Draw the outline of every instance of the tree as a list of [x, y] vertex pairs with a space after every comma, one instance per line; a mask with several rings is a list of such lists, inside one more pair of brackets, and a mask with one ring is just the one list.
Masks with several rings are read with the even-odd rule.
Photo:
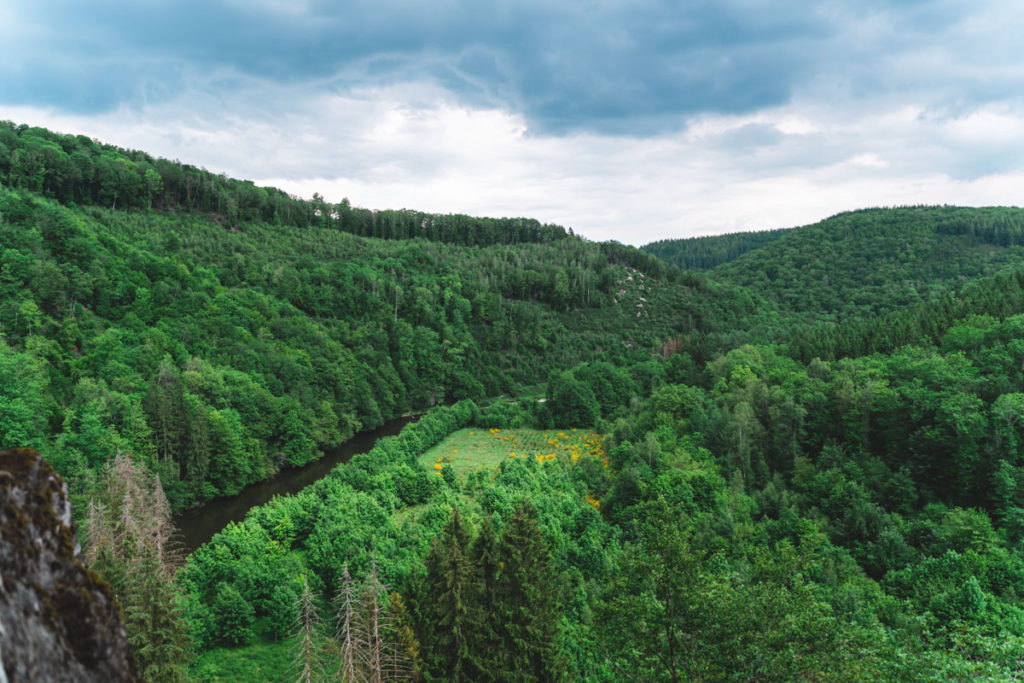
[[357, 590], [348, 568], [345, 563], [336, 598], [337, 610], [335, 619], [337, 625], [335, 638], [340, 645], [340, 652], [338, 676], [341, 681], [345, 682], [356, 681], [360, 657], [358, 649], [357, 633], [358, 629]]
[[151, 681], [183, 681], [192, 656], [190, 640], [181, 605], [181, 596], [172, 579], [181, 560], [173, 542], [175, 533], [169, 505], [157, 477], [149, 475], [142, 464], [136, 463], [126, 454], [120, 453], [107, 467], [104, 475], [97, 484], [90, 502], [87, 522], [86, 557], [93, 569], [110, 583], [124, 610], [126, 632], [143, 676]]
[[590, 427], [595, 424], [600, 415], [600, 407], [590, 386], [576, 379], [569, 372], [563, 372], [554, 377], [548, 384], [546, 403], [555, 426], [567, 427], [571, 426]]
[[384, 662], [385, 680], [397, 680], [405, 678], [415, 681], [421, 680], [422, 662], [420, 654], [420, 646], [412, 626], [411, 618], [400, 593], [393, 592], [388, 595], [388, 601], [386, 609], [389, 619], [384, 633], [393, 645], [393, 653], [389, 659]]
[[425, 562], [427, 573], [419, 591], [417, 602], [425, 671], [431, 677], [444, 678], [455, 683], [474, 680], [473, 654], [470, 649], [471, 633], [478, 619], [474, 602], [475, 585], [475, 572], [468, 558], [469, 532], [455, 507], [451, 518], [442, 531], [434, 540]]
[[380, 581], [376, 560], [373, 560], [366, 581], [358, 588], [349, 573], [347, 564], [343, 569], [337, 597], [336, 638], [340, 646], [338, 677], [343, 682], [365, 681], [376, 683], [413, 678], [418, 669], [416, 663], [419, 648], [408, 622], [408, 616], [399, 595], [394, 593], [385, 601], [387, 587]]
[[537, 523], [535, 512], [524, 504], [519, 507], [502, 534], [495, 554], [499, 559], [493, 592], [494, 611], [492, 616], [500, 639], [493, 675], [499, 680], [542, 681], [558, 681], [566, 678], [566, 664], [560, 648], [561, 627], [561, 609], [558, 601], [559, 581], [553, 567], [550, 544]]
[[219, 643], [231, 646], [248, 645], [254, 638], [253, 624], [255, 615], [253, 607], [239, 592], [234, 586], [226, 582], [221, 582], [217, 587], [212, 605], [212, 613], [216, 625], [214, 636]]
[[[316, 607], [314, 594], [309, 585], [308, 576], [303, 574], [302, 588], [297, 600], [295, 628], [297, 637], [297, 649], [294, 664], [299, 671], [298, 682], [303, 683], [311, 683], [319, 678], [321, 673], [320, 646], [320, 620]], [[342, 680], [355, 680], [342, 678]]]
[[165, 356], [160, 364], [157, 376], [150, 386], [144, 405], [149, 418], [149, 423], [153, 428], [156, 436], [160, 458], [165, 462], [178, 458], [183, 450], [181, 446], [186, 432], [186, 419], [184, 397], [180, 374], [169, 356]]

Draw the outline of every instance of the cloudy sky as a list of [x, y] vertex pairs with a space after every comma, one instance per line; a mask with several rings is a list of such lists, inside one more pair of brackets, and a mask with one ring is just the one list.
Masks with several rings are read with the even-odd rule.
[[923, 203], [1024, 205], [1024, 5], [1014, 0], [599, 0], [577, 1], [436, 0], [429, 2], [371, 0], [0, 0], [0, 118], [93, 137], [309, 196], [314, 192], [361, 206], [538, 218], [570, 227], [587, 238], [641, 244], [655, 239], [799, 225], [853, 208]]

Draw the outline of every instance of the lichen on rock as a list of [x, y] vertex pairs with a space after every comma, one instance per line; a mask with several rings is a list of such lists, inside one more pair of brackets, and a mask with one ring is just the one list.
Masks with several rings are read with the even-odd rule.
[[0, 452], [0, 663], [0, 675], [11, 681], [96, 681], [111, 682], [140, 680], [126, 637], [119, 607], [107, 584], [83, 564], [72, 524], [67, 489], [60, 476], [32, 449], [17, 449]]

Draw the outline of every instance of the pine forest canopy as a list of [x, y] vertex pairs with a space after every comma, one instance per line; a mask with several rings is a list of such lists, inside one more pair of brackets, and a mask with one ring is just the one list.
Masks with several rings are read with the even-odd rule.
[[[27, 126], [1, 124], [0, 146], [0, 446], [37, 448], [68, 480], [89, 560], [118, 594], [140, 670], [152, 680], [283, 680], [327, 676], [389, 680], [1009, 680], [1021, 669], [1024, 630], [1024, 211], [1012, 208], [910, 207], [849, 212], [803, 228], [657, 243], [641, 250], [615, 243], [598, 244], [536, 221], [369, 210], [304, 200], [173, 162]], [[423, 417], [297, 495], [273, 499], [181, 561], [167, 542], [170, 513], [318, 458], [320, 451], [408, 411]]]

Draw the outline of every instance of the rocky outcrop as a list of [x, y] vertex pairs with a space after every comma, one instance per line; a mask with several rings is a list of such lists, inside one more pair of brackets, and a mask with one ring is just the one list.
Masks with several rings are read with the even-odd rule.
[[139, 679], [123, 626], [119, 607], [107, 584], [83, 564], [72, 525], [70, 505], [62, 478], [33, 450], [21, 449], [0, 452], [0, 659], [0, 683], [28, 681], [135, 681]]

